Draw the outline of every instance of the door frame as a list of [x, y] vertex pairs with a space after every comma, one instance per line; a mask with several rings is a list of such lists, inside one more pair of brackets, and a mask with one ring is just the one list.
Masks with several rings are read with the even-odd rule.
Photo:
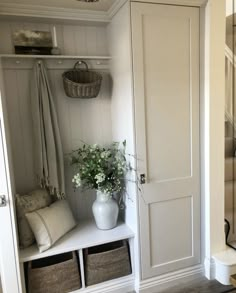
[[215, 274], [214, 269], [215, 265], [212, 256], [218, 252], [225, 249], [224, 218], [224, 127], [225, 105], [225, 34], [226, 12], [226, 0], [209, 0], [201, 8], [202, 20], [202, 43], [201, 80], [202, 78], [201, 111], [202, 115], [201, 119], [202, 143], [202, 157], [201, 161], [202, 177], [202, 234], [203, 240], [202, 244], [204, 253], [203, 258], [205, 270], [205, 276], [209, 279], [215, 279]]
[[[4, 84], [3, 79], [1, 57], [0, 60], [0, 127], [0, 132], [2, 143], [1, 147], [2, 149], [4, 160], [1, 164], [3, 164], [3, 168], [5, 168], [6, 183], [7, 195], [6, 193], [8, 213], [11, 219], [11, 225], [9, 233], [10, 233], [13, 242], [14, 256], [14, 266], [12, 269], [16, 270], [18, 291], [13, 293], [19, 293], [23, 292], [21, 279], [21, 275], [20, 270], [21, 270], [19, 260], [18, 242], [17, 227], [17, 223], [15, 211], [14, 188], [14, 182], [13, 178], [14, 178], [12, 171], [13, 171], [10, 144], [10, 134], [8, 126], [8, 115], [6, 105], [6, 97], [4, 89]], [[1, 255], [0, 258], [0, 265], [2, 271], [4, 266], [1, 260]], [[1, 279], [3, 290], [5, 286], [4, 278]], [[2, 292], [5, 293], [5, 291]]]

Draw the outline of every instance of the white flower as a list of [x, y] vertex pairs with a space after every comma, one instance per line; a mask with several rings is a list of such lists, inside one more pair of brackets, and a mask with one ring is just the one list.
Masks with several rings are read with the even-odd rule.
[[105, 179], [106, 177], [104, 173], [99, 173], [95, 176], [96, 182], [97, 184], [102, 183]]
[[80, 175], [78, 172], [76, 175], [75, 174], [72, 180], [72, 181], [75, 185], [76, 189], [77, 188], [81, 186], [81, 180]]
[[101, 154], [101, 158], [105, 158], [105, 159], [109, 157], [110, 153], [110, 151], [103, 151]]

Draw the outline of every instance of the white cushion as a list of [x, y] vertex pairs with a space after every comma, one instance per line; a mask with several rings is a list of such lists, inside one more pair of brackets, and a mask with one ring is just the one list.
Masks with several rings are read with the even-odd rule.
[[54, 203], [50, 206], [42, 209], [40, 209], [31, 213], [27, 213], [26, 216], [35, 236], [40, 252], [42, 252], [48, 249], [60, 238], [64, 235], [70, 230], [75, 227], [76, 223], [73, 216], [69, 206], [66, 200], [61, 200]]

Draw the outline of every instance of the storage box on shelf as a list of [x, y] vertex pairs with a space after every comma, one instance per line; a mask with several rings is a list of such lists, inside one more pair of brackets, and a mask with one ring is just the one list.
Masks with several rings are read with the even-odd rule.
[[28, 262], [28, 277], [27, 275], [28, 283], [28, 293], [36, 293], [69, 292], [75, 290], [80, 289], [81, 285], [79, 267], [77, 257], [75, 252], [70, 252], [68, 253], [62, 254], [32, 261]]
[[130, 261], [129, 250], [127, 241], [123, 240], [102, 245], [90, 248], [84, 250], [85, 267], [85, 271], [86, 285], [88, 286], [100, 283], [106, 281], [126, 276], [131, 274], [131, 265]]

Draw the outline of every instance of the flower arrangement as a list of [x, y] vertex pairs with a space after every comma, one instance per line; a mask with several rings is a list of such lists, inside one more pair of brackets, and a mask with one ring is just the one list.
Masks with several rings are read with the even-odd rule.
[[125, 187], [125, 176], [127, 172], [131, 169], [126, 159], [125, 154], [126, 143], [125, 141], [122, 143], [113, 142], [109, 147], [103, 147], [99, 145], [95, 144], [93, 145], [85, 144], [77, 150], [71, 153], [71, 165], [75, 167], [75, 172], [72, 181], [76, 189], [80, 187], [91, 189], [95, 189], [109, 195], [123, 191]]

